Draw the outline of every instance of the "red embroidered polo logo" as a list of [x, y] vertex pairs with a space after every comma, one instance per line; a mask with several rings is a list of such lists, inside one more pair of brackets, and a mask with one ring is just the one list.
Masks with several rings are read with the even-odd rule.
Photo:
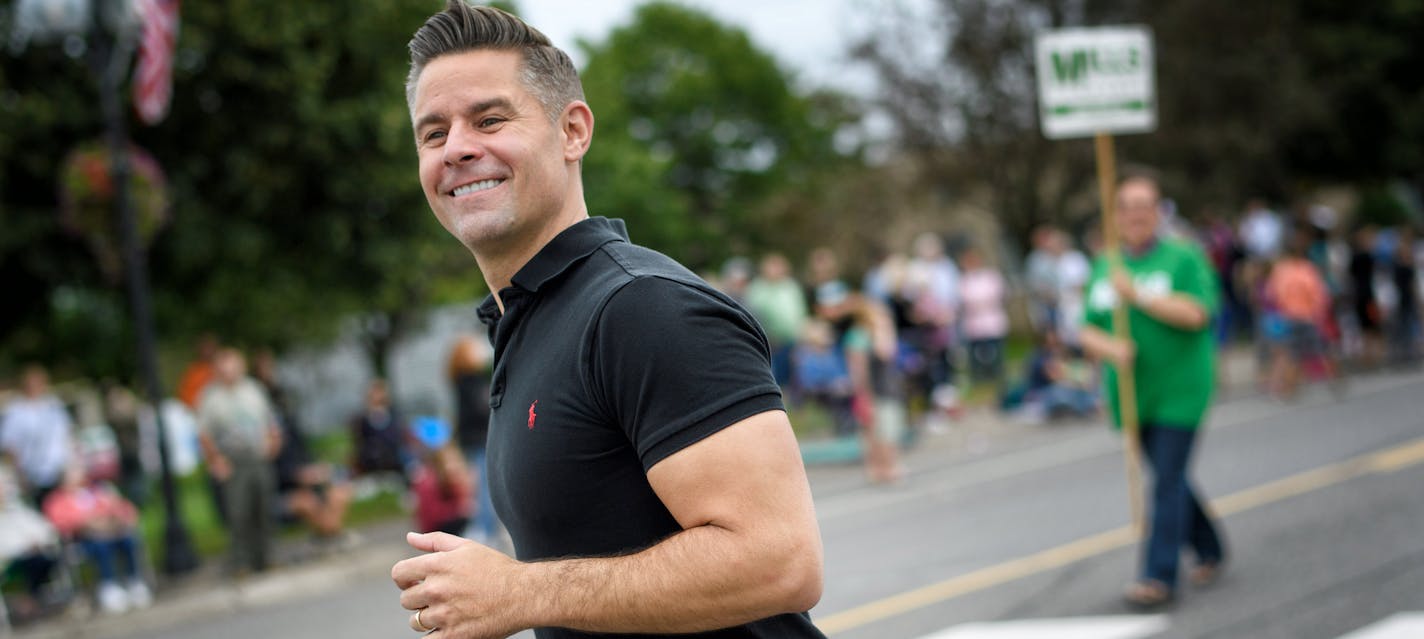
[[528, 427], [530, 430], [534, 429], [536, 419], [537, 415], [535, 411], [535, 407], [537, 406], [538, 400], [536, 400], [529, 406]]

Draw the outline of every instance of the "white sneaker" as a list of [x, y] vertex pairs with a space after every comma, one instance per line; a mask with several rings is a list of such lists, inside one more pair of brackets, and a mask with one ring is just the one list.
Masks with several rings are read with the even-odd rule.
[[135, 578], [129, 584], [127, 592], [129, 602], [135, 609], [141, 609], [149, 607], [152, 603], [152, 595], [150, 590], [146, 583], [140, 578]]
[[128, 610], [129, 606], [128, 596], [124, 589], [117, 583], [113, 581], [104, 581], [98, 586], [97, 597], [101, 610], [106, 613], [113, 614], [123, 613]]

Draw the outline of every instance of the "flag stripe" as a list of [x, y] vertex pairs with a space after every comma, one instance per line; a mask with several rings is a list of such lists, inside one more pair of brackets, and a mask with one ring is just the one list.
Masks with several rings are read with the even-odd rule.
[[134, 106], [143, 123], [154, 125], [166, 116], [171, 94], [171, 70], [178, 24], [179, 0], [137, 0], [136, 4], [143, 26], [139, 50], [139, 58], [134, 80]]

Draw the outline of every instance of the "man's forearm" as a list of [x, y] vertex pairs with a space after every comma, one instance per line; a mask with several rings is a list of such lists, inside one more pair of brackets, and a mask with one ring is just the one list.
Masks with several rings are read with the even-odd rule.
[[1085, 325], [1080, 328], [1079, 339], [1084, 352], [1094, 359], [1111, 361], [1119, 355], [1115, 349], [1117, 339], [1094, 326]]
[[821, 575], [819, 542], [787, 534], [750, 543], [737, 532], [713, 525], [703, 525], [682, 531], [639, 553], [617, 557], [569, 559], [523, 564], [514, 592], [529, 593], [528, 625], [565, 627], [593, 632], [662, 633], [687, 633], [728, 627], [784, 613], [806, 611], [819, 599]]
[[1193, 298], [1179, 293], [1145, 299], [1139, 298], [1134, 302], [1142, 311], [1154, 318], [1175, 328], [1190, 331], [1200, 330], [1205, 327], [1210, 319], [1204, 307]]

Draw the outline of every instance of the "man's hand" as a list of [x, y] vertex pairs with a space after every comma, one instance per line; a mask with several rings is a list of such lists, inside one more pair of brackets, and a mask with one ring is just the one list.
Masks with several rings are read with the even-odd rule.
[[535, 598], [520, 592], [516, 573], [523, 564], [488, 547], [457, 536], [437, 532], [425, 534], [408, 533], [407, 540], [411, 546], [428, 554], [401, 561], [392, 568], [392, 578], [402, 591], [400, 602], [405, 609], [419, 612], [418, 623], [415, 613], [410, 616], [411, 629], [423, 632], [436, 630], [427, 636], [437, 639], [502, 639], [525, 628], [522, 605]]
[[783, 410], [768, 410], [735, 423], [661, 460], [648, 471], [648, 482], [683, 529], [648, 548], [625, 555], [557, 559], [523, 563], [468, 540], [439, 533], [409, 536], [411, 545], [430, 554], [399, 562], [391, 575], [402, 591], [401, 606], [419, 612], [409, 617], [412, 630], [433, 630], [437, 639], [478, 639], [503, 637], [529, 627], [560, 627], [593, 632], [629, 634], [683, 634], [725, 628], [780, 614], [810, 610], [820, 598], [822, 583], [822, 550], [811, 497], [790, 425]]
[[264, 454], [266, 459], [271, 460], [276, 458], [279, 454], [284, 443], [281, 429], [275, 424], [269, 424], [267, 430], [267, 436], [265, 439], [265, 445]]
[[1137, 292], [1130, 275], [1120, 268], [1114, 268], [1111, 274], [1111, 282], [1119, 297], [1125, 304], [1135, 304], [1137, 301]]
[[232, 468], [228, 459], [224, 456], [220, 454], [213, 454], [207, 461], [208, 469], [213, 478], [220, 482], [226, 481], [232, 475]]
[[1113, 337], [1109, 340], [1107, 352], [1103, 354], [1107, 360], [1120, 370], [1125, 370], [1130, 367], [1135, 357], [1135, 343], [1129, 339]]

